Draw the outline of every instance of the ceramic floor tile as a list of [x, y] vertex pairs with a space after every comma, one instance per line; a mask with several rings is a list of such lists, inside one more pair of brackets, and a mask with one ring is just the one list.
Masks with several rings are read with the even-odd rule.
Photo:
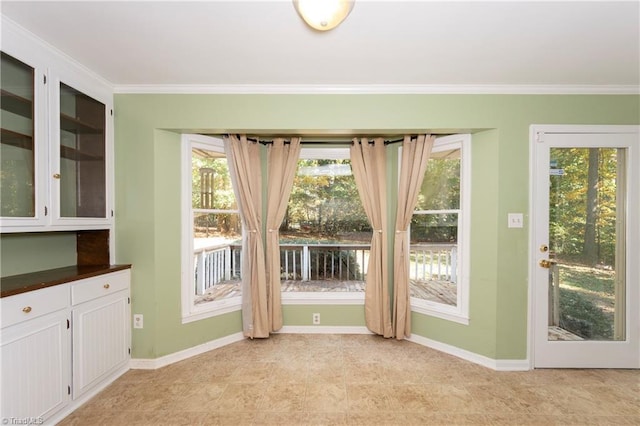
[[160, 411], [205, 412], [216, 411], [217, 402], [227, 388], [227, 384], [218, 384], [194, 383], [184, 384], [183, 383], [171, 385], [167, 390], [167, 394]]
[[347, 362], [344, 367], [345, 375], [345, 382], [349, 384], [379, 384], [386, 383], [386, 378], [381, 374], [382, 370], [381, 365], [376, 362], [366, 363], [368, 362]]
[[343, 412], [347, 410], [347, 393], [344, 383], [324, 383], [315, 382], [311, 383], [307, 383], [305, 393], [304, 410], [310, 412]]
[[344, 363], [341, 361], [331, 360], [333, 361], [328, 361], [308, 364], [307, 377], [307, 382], [312, 383], [328, 383], [343, 384], [345, 381], [345, 370]]
[[395, 384], [389, 386], [389, 397], [390, 405], [394, 411], [418, 413], [423, 412], [433, 412], [435, 408], [435, 403], [431, 400], [429, 392], [424, 385], [404, 384]]
[[436, 413], [472, 413], [475, 411], [473, 405], [473, 399], [470, 392], [464, 387], [460, 385], [442, 384], [426, 384], [424, 387], [426, 396], [430, 404], [431, 410]]
[[331, 425], [446, 425], [640, 425], [640, 370], [566, 370], [550, 369], [521, 372], [497, 372], [411, 342], [386, 339], [371, 335], [317, 335], [277, 334], [268, 339], [244, 340], [156, 370], [130, 370], [58, 424], [63, 426], [82, 425]]
[[263, 397], [261, 399], [258, 409], [263, 412], [297, 412], [302, 410], [305, 401], [306, 383], [292, 383], [282, 382], [268, 385], [265, 389]]
[[390, 389], [387, 384], [347, 384], [346, 388], [347, 392], [348, 410], [355, 412], [367, 412], [390, 411], [394, 408], [391, 403]]
[[258, 384], [245, 384], [229, 383], [222, 395], [218, 399], [215, 405], [216, 411], [237, 412], [257, 411], [259, 407], [265, 391], [265, 386]]
[[271, 370], [273, 367], [273, 363], [265, 362], [256, 362], [252, 363], [248, 363], [240, 367], [235, 369], [232, 375], [227, 379], [233, 383], [259, 383], [267, 381], [272, 377]]

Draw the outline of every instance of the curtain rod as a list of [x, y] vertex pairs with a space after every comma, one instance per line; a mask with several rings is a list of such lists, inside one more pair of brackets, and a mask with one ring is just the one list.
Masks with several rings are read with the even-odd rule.
[[[301, 141], [301, 145], [325, 145], [329, 144], [334, 145], [352, 145], [354, 141], [342, 141], [328, 142], [308, 141], [310, 142]], [[246, 139], [251, 142], [257, 143], [265, 145], [269, 145], [274, 142], [271, 140], [264, 140], [257, 138], [247, 137]], [[404, 138], [400, 139], [390, 140], [385, 140], [384, 143], [385, 147], [387, 145], [403, 142]], [[289, 143], [289, 141], [285, 141], [285, 143]], [[370, 144], [373, 144], [373, 141], [371, 141]]]

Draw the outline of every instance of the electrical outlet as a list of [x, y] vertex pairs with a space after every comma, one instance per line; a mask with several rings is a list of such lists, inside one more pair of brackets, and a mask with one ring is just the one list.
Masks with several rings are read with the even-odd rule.
[[133, 317], [133, 328], [143, 329], [143, 315], [141, 314], [134, 314]]
[[319, 325], [320, 323], [320, 313], [313, 313], [312, 317], [312, 321], [314, 325]]

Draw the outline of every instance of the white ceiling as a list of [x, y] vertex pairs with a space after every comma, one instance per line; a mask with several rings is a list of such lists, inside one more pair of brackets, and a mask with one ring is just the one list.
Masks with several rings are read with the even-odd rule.
[[64, 2], [3, 1], [0, 7], [3, 15], [58, 48], [120, 89], [148, 86], [184, 85], [203, 86], [320, 86], [337, 89], [369, 86], [410, 87], [444, 86], [451, 87], [529, 86], [572, 87], [583, 86], [620, 87], [636, 92], [640, 84], [640, 2], [575, 2], [494, 2], [374, 1], [358, 0], [346, 21], [335, 30], [323, 33], [313, 31], [302, 22], [290, 1], [108, 2], [86, 1]]

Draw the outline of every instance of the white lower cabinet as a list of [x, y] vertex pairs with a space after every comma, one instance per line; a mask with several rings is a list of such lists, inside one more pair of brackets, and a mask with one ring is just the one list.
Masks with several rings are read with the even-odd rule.
[[[69, 320], [69, 312], [68, 308], [30, 319], [2, 329], [1, 358], [2, 378], [1, 417], [4, 424], [17, 424], [25, 419], [33, 419], [33, 424], [40, 423], [64, 407], [69, 402], [70, 384], [70, 331], [67, 327]], [[3, 305], [3, 315], [5, 310]]]
[[130, 354], [130, 272], [129, 269], [7, 297], [1, 299], [2, 328], [0, 332], [1, 360], [1, 394], [0, 419], [8, 424], [49, 424], [59, 420], [128, 369]]
[[120, 272], [96, 278], [92, 278], [90, 282], [80, 282], [72, 284], [73, 362], [73, 398], [75, 399], [82, 395], [128, 363], [130, 356], [130, 330], [129, 275], [128, 271]]

